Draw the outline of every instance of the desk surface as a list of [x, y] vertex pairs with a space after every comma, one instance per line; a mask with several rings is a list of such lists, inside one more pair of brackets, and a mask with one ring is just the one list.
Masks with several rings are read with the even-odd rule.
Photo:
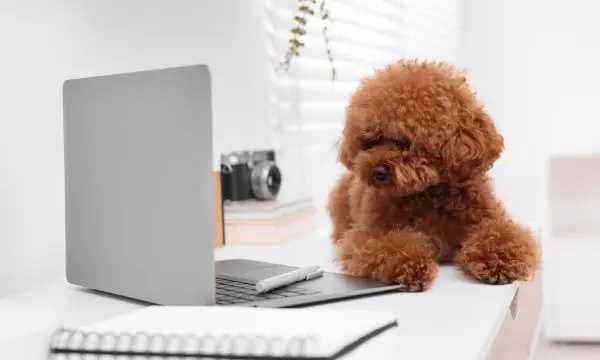
[[[321, 305], [333, 309], [365, 309], [391, 312], [397, 316], [398, 327], [384, 333], [368, 342], [348, 355], [349, 359], [375, 358], [380, 359], [404, 358], [417, 360], [446, 358], [466, 360], [484, 360], [507, 312], [518, 285], [491, 286], [479, 284], [466, 278], [451, 265], [440, 268], [439, 277], [432, 288], [422, 293], [395, 293]], [[84, 325], [107, 319], [145, 306], [145, 304], [84, 289], [60, 281], [0, 300], [0, 358], [39, 359], [44, 359], [48, 335], [59, 322], [71, 325]], [[333, 247], [327, 239], [327, 234], [323, 231], [312, 235], [299, 238], [280, 245], [231, 247], [216, 250], [216, 259], [244, 258], [302, 266], [319, 264], [329, 271], [338, 271], [338, 267], [333, 261]]]

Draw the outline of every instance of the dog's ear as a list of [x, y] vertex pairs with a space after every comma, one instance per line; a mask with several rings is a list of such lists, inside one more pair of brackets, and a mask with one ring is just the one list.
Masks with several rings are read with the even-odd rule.
[[351, 170], [353, 165], [353, 161], [352, 160], [353, 156], [350, 151], [350, 144], [344, 139], [343, 135], [336, 144], [338, 152], [338, 161], [343, 165], [349, 170]]
[[443, 147], [441, 153], [446, 169], [447, 179], [453, 183], [459, 184], [469, 179], [490, 169], [494, 163], [499, 157], [504, 148], [504, 141], [502, 136], [497, 130], [489, 116], [482, 111], [478, 111], [476, 115], [471, 117], [466, 121], [462, 122]]

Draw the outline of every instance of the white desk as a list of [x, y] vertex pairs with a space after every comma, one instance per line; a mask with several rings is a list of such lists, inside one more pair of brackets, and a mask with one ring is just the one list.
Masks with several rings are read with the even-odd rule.
[[[466, 278], [453, 267], [449, 266], [440, 269], [439, 277], [431, 289], [422, 293], [395, 293], [321, 305], [329, 308], [342, 309], [368, 309], [391, 312], [397, 316], [399, 326], [369, 341], [348, 355], [347, 359], [449, 359], [472, 360], [487, 359], [499, 331], [504, 322], [518, 285], [495, 286], [481, 285]], [[44, 359], [49, 334], [60, 320], [72, 325], [84, 325], [99, 321], [140, 308], [143, 304], [79, 288], [60, 281], [20, 294], [0, 299], [0, 359]], [[237, 258], [247, 258], [299, 266], [319, 264], [329, 271], [337, 271], [337, 266], [333, 262], [333, 249], [327, 238], [327, 234], [323, 231], [314, 235], [300, 238], [279, 245], [226, 248], [216, 250], [216, 259]]]

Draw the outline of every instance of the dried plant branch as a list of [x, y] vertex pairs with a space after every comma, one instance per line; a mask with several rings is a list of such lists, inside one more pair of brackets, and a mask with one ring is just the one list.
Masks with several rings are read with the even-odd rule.
[[334, 65], [332, 54], [330, 46], [330, 39], [328, 35], [328, 25], [331, 21], [330, 18], [329, 11], [326, 6], [326, 0], [322, 0], [319, 8], [321, 19], [323, 22], [323, 26], [322, 31], [325, 43], [326, 52], [331, 68], [331, 80], [335, 82], [336, 76], [336, 69]]
[[[315, 15], [316, 0], [297, 0], [297, 8], [293, 20], [294, 24], [291, 30], [291, 37], [288, 41], [288, 49], [284, 55], [283, 60], [279, 63], [278, 70], [288, 71], [294, 58], [300, 56], [300, 51], [305, 45], [301, 38], [306, 34], [306, 25], [309, 18]], [[328, 23], [330, 23], [330, 18], [328, 9], [327, 9], [325, 0], [321, 0], [319, 8], [319, 14], [323, 24], [322, 32], [324, 37], [327, 57], [331, 66], [331, 77], [334, 81], [336, 77], [336, 70], [334, 66], [328, 33]]]
[[301, 37], [306, 33], [305, 27], [308, 20], [308, 16], [314, 14], [314, 10], [310, 6], [314, 0], [297, 0], [298, 7], [293, 19], [294, 25], [291, 31], [292, 36], [288, 41], [288, 48], [283, 59], [279, 64], [279, 68], [288, 71], [294, 58], [300, 55], [300, 49], [305, 46], [305, 43], [301, 41]]

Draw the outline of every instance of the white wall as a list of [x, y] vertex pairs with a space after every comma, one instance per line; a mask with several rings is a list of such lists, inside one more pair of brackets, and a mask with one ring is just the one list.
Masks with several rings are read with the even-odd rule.
[[505, 138], [505, 151], [493, 170], [498, 195], [513, 215], [522, 222], [540, 224], [543, 214], [544, 163], [550, 144], [550, 130], [555, 101], [563, 89], [556, 87], [558, 69], [555, 55], [561, 52], [560, 46], [552, 46], [553, 37], [546, 32], [558, 32], [550, 28], [563, 28], [559, 21], [551, 15], [548, 20], [540, 13], [550, 7], [551, 1], [532, 0], [528, 1], [508, 0], [504, 1], [478, 0], [463, 1], [464, 9], [462, 25], [462, 66], [471, 69], [470, 81], [473, 87], [495, 121]]
[[270, 146], [266, 117], [266, 53], [261, 22], [262, 1], [230, 0], [197, 1], [193, 0], [91, 0], [79, 1], [57, 0], [0, 0], [0, 296], [64, 276], [64, 208], [61, 86], [64, 79], [207, 62], [211, 68], [213, 81], [213, 113], [215, 125], [215, 169], [218, 164], [218, 152], [237, 149]]

